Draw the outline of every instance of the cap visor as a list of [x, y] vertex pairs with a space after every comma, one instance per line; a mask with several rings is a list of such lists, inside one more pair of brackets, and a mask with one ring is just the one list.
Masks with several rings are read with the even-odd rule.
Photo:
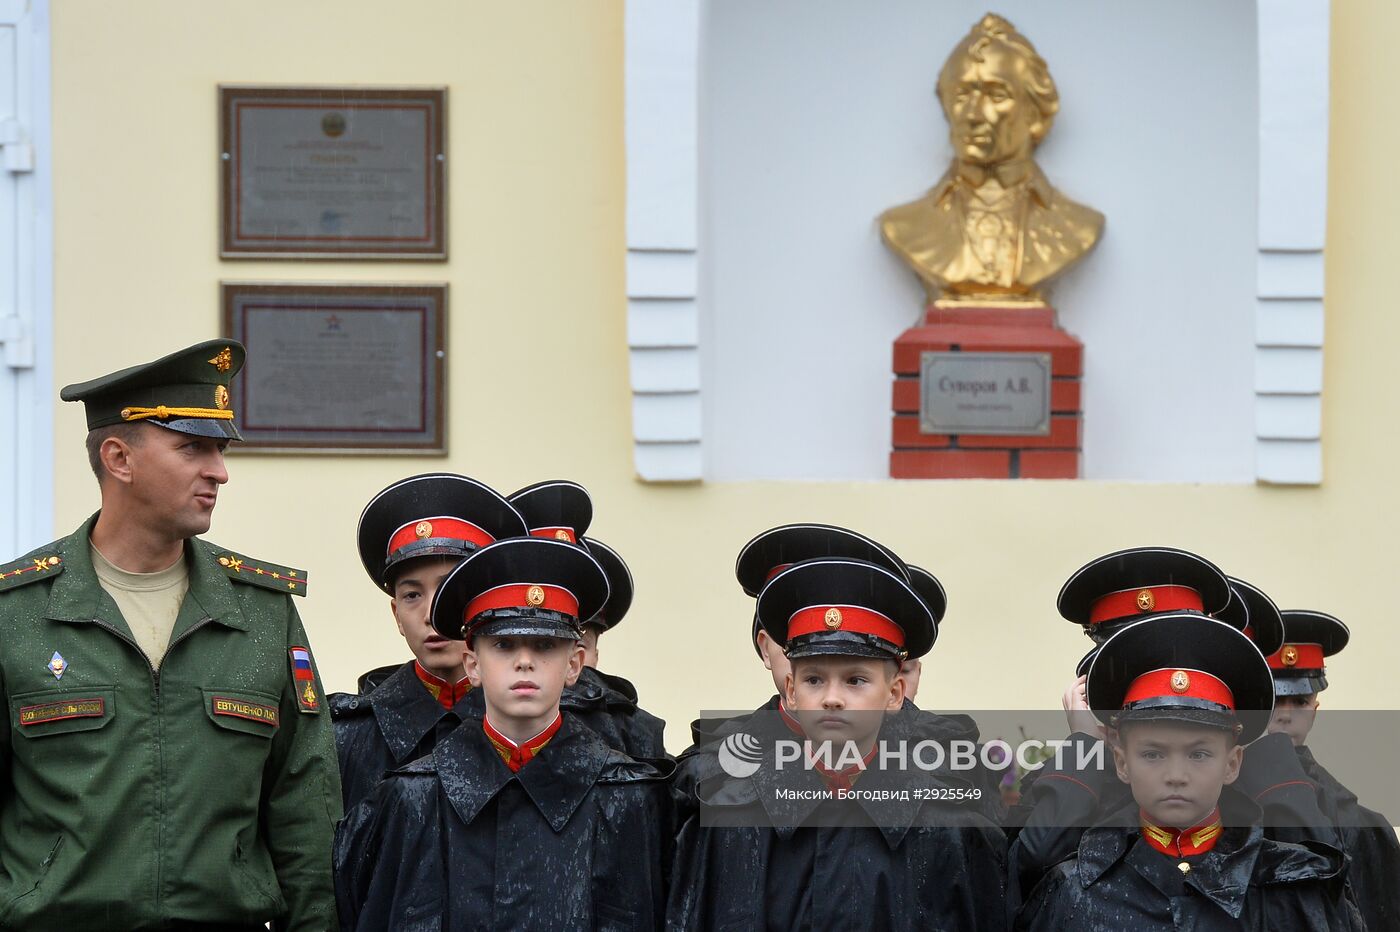
[[243, 437], [237, 429], [232, 420], [226, 420], [210, 418], [186, 418], [163, 421], [150, 418], [147, 422], [166, 429], [193, 436], [242, 441]]

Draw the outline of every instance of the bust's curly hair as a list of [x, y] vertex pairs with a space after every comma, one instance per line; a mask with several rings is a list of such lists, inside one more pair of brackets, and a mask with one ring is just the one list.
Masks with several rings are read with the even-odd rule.
[[1025, 92], [1042, 116], [1032, 135], [1037, 145], [1048, 132], [1059, 109], [1058, 91], [1046, 63], [1029, 40], [1019, 33], [1009, 21], [998, 15], [989, 13], [980, 20], [950, 54], [939, 75], [937, 90], [940, 100], [945, 101], [956, 76], [955, 65], [965, 59], [982, 62], [987, 49], [999, 44], [1021, 61]]

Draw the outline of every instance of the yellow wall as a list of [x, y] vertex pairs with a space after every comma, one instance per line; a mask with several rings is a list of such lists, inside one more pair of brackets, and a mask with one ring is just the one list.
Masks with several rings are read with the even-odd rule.
[[[1195, 549], [1273, 594], [1282, 606], [1332, 610], [1352, 626], [1354, 647], [1334, 661], [1329, 707], [1394, 707], [1400, 627], [1389, 615], [1395, 592], [1393, 533], [1400, 497], [1392, 480], [1400, 323], [1392, 302], [1400, 181], [1389, 165], [1400, 144], [1400, 103], [1374, 85], [1400, 26], [1400, 5], [1335, 3], [1325, 432], [1326, 480], [1322, 488], [1026, 482], [790, 483], [648, 486], [632, 478], [625, 328], [621, 1], [492, 3], [340, 0], [141, 1], [55, 0], [53, 13], [57, 388], [218, 334], [219, 279], [450, 281], [450, 458], [235, 457], [210, 537], [240, 551], [309, 569], [313, 588], [302, 608], [322, 672], [332, 688], [350, 688], [361, 670], [406, 656], [382, 599], [361, 574], [352, 539], [359, 510], [372, 493], [406, 473], [451, 468], [508, 490], [546, 477], [573, 477], [594, 492], [596, 534], [627, 556], [639, 585], [632, 615], [603, 645], [603, 668], [632, 677], [648, 707], [669, 720], [672, 747], [686, 744], [684, 724], [701, 708], [753, 707], [772, 691], [746, 640], [751, 606], [731, 577], [735, 552], [757, 530], [799, 519], [852, 525], [939, 574], [950, 594], [950, 613], [924, 676], [920, 705], [937, 708], [1054, 707], [1087, 640], [1053, 611], [1060, 582], [1083, 561], [1112, 549], [1156, 542]], [[216, 250], [216, 82], [449, 84], [451, 262], [438, 264], [219, 262]], [[96, 507], [96, 487], [81, 455], [82, 411], [64, 404], [57, 415], [57, 527], [66, 531]]]

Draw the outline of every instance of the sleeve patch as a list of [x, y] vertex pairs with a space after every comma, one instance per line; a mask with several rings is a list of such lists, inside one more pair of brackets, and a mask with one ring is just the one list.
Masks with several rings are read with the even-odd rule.
[[289, 649], [289, 656], [293, 688], [299, 711], [306, 714], [318, 714], [321, 707], [321, 701], [316, 686], [314, 671], [309, 650], [305, 647], [294, 646]]

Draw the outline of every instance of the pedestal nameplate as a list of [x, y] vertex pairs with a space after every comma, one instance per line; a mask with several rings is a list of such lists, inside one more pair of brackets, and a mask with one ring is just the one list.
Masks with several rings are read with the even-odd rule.
[[343, 258], [445, 259], [445, 253], [445, 88], [346, 88], [235, 86], [219, 87], [221, 134], [221, 255], [225, 258]]
[[1050, 433], [1051, 362], [1049, 353], [924, 352], [921, 356], [920, 431], [929, 434], [1043, 436]]
[[225, 334], [247, 345], [249, 357], [241, 374], [230, 386], [230, 403], [245, 441], [241, 447], [262, 452], [301, 452], [446, 453], [444, 398], [446, 285], [331, 285], [224, 283]]

